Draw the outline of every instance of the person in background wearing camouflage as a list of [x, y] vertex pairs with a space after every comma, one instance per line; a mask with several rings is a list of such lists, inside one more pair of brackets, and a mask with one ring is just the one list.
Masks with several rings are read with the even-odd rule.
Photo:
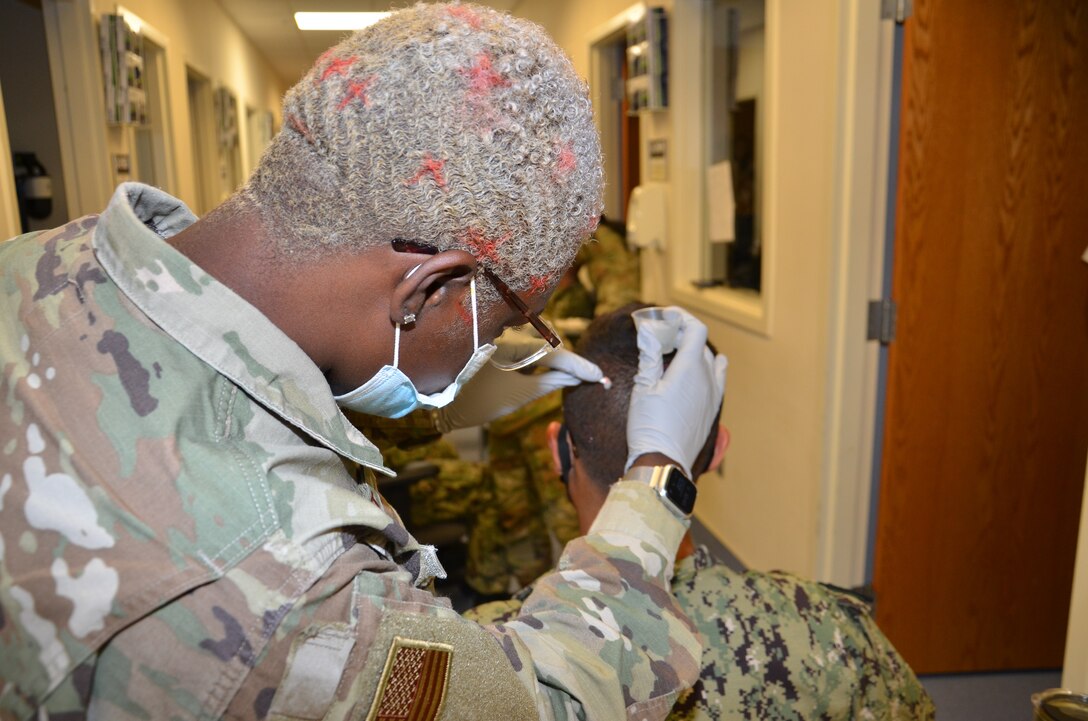
[[[535, 25], [471, 5], [419, 4], [351, 36], [325, 54], [284, 99], [284, 125], [242, 191], [200, 221], [163, 191], [137, 184], [122, 184], [103, 213], [0, 244], [0, 405], [0, 719], [84, 718], [660, 719], [698, 675], [699, 638], [667, 590], [688, 506], [662, 498], [642, 477], [654, 467], [690, 467], [696, 453], [687, 429], [658, 422], [670, 404], [685, 403], [688, 421], [706, 435], [724, 385], [724, 360], [704, 353], [706, 326], [675, 308], [669, 326], [680, 339], [677, 360], [662, 373], [660, 347], [645, 348], [645, 372], [629, 408], [630, 479], [615, 485], [589, 534], [567, 546], [559, 572], [541, 578], [518, 619], [497, 628], [469, 623], [428, 590], [442, 570], [432, 549], [419, 546], [369, 482], [389, 468], [337, 406], [390, 418], [428, 407], [439, 430], [485, 422], [560, 386], [603, 380], [600, 368], [565, 350], [540, 355], [551, 332], [536, 318], [602, 208], [600, 151], [586, 88], [560, 50]], [[504, 327], [527, 322], [545, 337], [532, 343], [491, 343]], [[546, 372], [504, 373], [535, 358]], [[348, 465], [365, 470], [359, 484]]]
[[[488, 425], [488, 471], [496, 500], [495, 519], [491, 535], [482, 528], [473, 534], [473, 541], [481, 551], [471, 552], [469, 582], [478, 590], [492, 593], [501, 592], [500, 585], [519, 588], [553, 565], [562, 546], [578, 535], [577, 517], [560, 480], [553, 469], [546, 441], [547, 424], [561, 418], [561, 396], [557, 390]], [[576, 339], [595, 315], [605, 314], [638, 299], [640, 290], [638, 255], [628, 250], [623, 236], [603, 221], [590, 241], [582, 246], [571, 268], [561, 281], [543, 313], [566, 339]], [[495, 554], [488, 551], [507, 548], [507, 553]]]
[[[487, 461], [481, 470], [474, 464], [444, 460], [439, 480], [464, 488], [477, 477], [491, 500], [484, 506], [470, 504], [474, 494], [466, 493], [456, 506], [422, 488], [413, 492], [413, 508], [418, 517], [433, 517], [432, 509], [441, 502], [443, 512], [472, 521], [465, 582], [477, 593], [485, 595], [510, 595], [556, 564], [563, 545], [580, 534], [575, 512], [553, 467], [545, 436], [548, 424], [561, 418], [561, 396], [557, 390], [489, 424], [487, 431]], [[640, 291], [638, 256], [627, 249], [623, 236], [606, 223], [599, 225], [592, 240], [582, 246], [572, 267], [565, 273], [543, 313], [567, 339], [576, 337], [596, 314], [607, 313], [637, 299]]]
[[[716, 560], [705, 547], [695, 547], [688, 534], [681, 545], [671, 591], [705, 637], [700, 678], [680, 699], [669, 717], [675, 721], [745, 719], [766, 721], [933, 720], [933, 704], [909, 667], [877, 627], [866, 604], [850, 592], [780, 572], [737, 572]], [[556, 468], [565, 468], [565, 478], [583, 530], [588, 529], [601, 508], [613, 480], [622, 474], [627, 451], [622, 427], [640, 357], [630, 313], [641, 305], [632, 305], [594, 320], [577, 346], [580, 353], [600, 366], [614, 384], [610, 392], [587, 385], [563, 391], [564, 426], [554, 423], [547, 432]], [[727, 430], [717, 426], [709, 435], [692, 468], [695, 477], [718, 467], [729, 441]], [[511, 600], [487, 603], [465, 614], [480, 623], [500, 624], [516, 617], [529, 588]]]

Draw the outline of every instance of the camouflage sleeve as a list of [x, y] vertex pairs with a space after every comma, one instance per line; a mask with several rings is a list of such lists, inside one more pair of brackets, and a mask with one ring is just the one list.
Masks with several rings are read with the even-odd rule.
[[596, 300], [594, 315], [598, 316], [619, 308], [631, 302], [639, 300], [640, 288], [640, 267], [639, 256], [627, 249], [623, 236], [603, 224], [598, 229], [595, 236], [597, 242], [589, 246], [592, 250], [584, 266], [595, 294]]
[[679, 693], [698, 677], [702, 641], [667, 589], [673, 570], [673, 557], [687, 526], [670, 513], [646, 485], [634, 482], [615, 483], [589, 534], [568, 544], [556, 571], [539, 579], [516, 620], [490, 627], [522, 680], [534, 689], [541, 717], [561, 719], [665, 719]]
[[508, 622], [514, 620], [521, 612], [524, 601], [512, 598], [512, 599], [488, 602], [470, 609], [463, 614], [466, 619], [482, 625], [494, 625]]

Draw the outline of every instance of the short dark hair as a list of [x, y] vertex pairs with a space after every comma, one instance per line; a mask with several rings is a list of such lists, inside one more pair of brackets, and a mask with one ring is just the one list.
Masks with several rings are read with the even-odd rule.
[[[632, 312], [649, 306], [643, 303], [632, 303], [594, 319], [575, 346], [578, 353], [597, 364], [612, 382], [611, 390], [599, 384], [583, 384], [565, 389], [563, 393], [563, 411], [564, 421], [578, 456], [590, 477], [602, 485], [610, 485], [623, 475], [627, 455], [626, 422], [634, 378], [638, 370], [638, 346]], [[717, 418], [707, 439], [692, 465], [691, 472], [696, 478], [706, 472], [713, 456], [718, 424]], [[717, 412], [720, 419], [721, 405]]]

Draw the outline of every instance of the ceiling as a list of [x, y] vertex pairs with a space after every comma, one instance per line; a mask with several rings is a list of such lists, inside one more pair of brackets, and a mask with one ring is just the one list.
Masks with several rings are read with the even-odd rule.
[[[269, 62], [287, 85], [293, 85], [325, 50], [339, 41], [345, 34], [338, 31], [300, 31], [295, 24], [293, 14], [299, 11], [385, 11], [413, 4], [408, 0], [392, 3], [388, 0], [219, 0], [221, 5]], [[474, 0], [508, 13], [520, 0]]]

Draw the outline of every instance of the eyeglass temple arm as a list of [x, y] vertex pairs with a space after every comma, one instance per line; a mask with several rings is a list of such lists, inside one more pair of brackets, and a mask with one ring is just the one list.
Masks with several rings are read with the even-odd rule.
[[543, 321], [533, 312], [528, 307], [513, 291], [486, 266], [481, 266], [484, 273], [495, 286], [506, 301], [518, 309], [548, 343], [555, 349], [563, 343]]

